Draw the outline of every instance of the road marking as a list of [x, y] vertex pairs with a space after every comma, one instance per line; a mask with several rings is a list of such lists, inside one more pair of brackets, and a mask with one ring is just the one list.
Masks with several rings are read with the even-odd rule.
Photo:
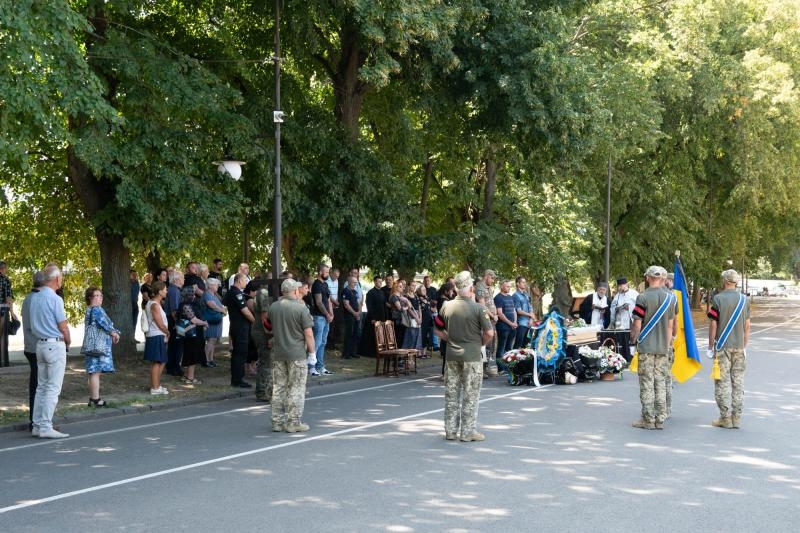
[[[59, 494], [53, 496], [32, 500], [28, 500], [15, 505], [0, 508], [0, 515], [12, 511], [36, 506], [51, 502], [133, 483], [228, 461], [287, 447], [335, 437], [340, 435], [362, 431], [376, 427], [395, 423], [444, 411], [444, 407], [391, 419], [373, 422], [354, 427], [313, 436], [234, 454], [129, 478], [113, 482]], [[516, 391], [479, 400], [479, 403], [484, 403], [550, 387], [553, 385], [545, 385], [539, 388], [527, 387]]]
[[[160, 422], [156, 422], [111, 430], [73, 436], [69, 438], [69, 442], [130, 431], [155, 427], [164, 425], [197, 420], [217, 416], [238, 413], [262, 410], [266, 410], [268, 404], [249, 407], [240, 408], [224, 411], [176, 419], [172, 419]], [[357, 389], [317, 396], [310, 396], [306, 401], [314, 401], [339, 396], [364, 392], [386, 388], [433, 379], [432, 375], [431, 377], [417, 378], [410, 380]], [[0, 448], [0, 453], [5, 452], [41, 446], [45, 446], [60, 441], [54, 440], [37, 439], [37, 442], [4, 448]]]

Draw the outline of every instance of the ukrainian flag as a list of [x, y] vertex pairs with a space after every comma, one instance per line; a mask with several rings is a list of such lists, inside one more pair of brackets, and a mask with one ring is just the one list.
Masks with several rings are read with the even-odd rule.
[[683, 383], [695, 375], [702, 367], [700, 356], [698, 350], [690, 309], [688, 289], [683, 273], [682, 267], [679, 260], [676, 259], [674, 273], [674, 291], [677, 301], [677, 313], [675, 318], [677, 325], [677, 334], [673, 346], [675, 355], [671, 373], [677, 381]]

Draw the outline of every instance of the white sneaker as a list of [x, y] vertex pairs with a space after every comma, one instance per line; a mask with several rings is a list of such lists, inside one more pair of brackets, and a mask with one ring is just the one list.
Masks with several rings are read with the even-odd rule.
[[46, 439], [58, 439], [65, 438], [69, 437], [69, 434], [63, 433], [58, 431], [54, 429], [48, 430], [50, 431], [39, 432], [38, 437]]
[[31, 431], [31, 435], [34, 437], [38, 437], [40, 433], [38, 428], [32, 428]]
[[157, 389], [150, 389], [150, 394], [153, 395], [165, 395], [170, 394], [168, 390], [162, 386]]
[[323, 367], [323, 369], [319, 372], [323, 375], [333, 375], [333, 372], [330, 371]]
[[313, 376], [320, 376], [320, 372], [319, 372], [315, 369], [311, 369], [308, 374], [308, 375]]

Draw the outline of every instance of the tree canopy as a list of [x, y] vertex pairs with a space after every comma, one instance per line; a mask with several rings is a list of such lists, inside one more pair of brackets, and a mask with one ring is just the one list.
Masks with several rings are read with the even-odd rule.
[[[283, 262], [300, 273], [326, 257], [336, 264], [410, 273], [425, 268], [442, 278], [460, 269], [496, 268], [505, 276], [523, 274], [546, 285], [562, 273], [583, 284], [603, 271], [607, 176], [611, 167], [611, 274], [638, 278], [649, 263], [671, 265], [674, 250], [681, 249], [688, 275], [704, 285], [712, 285], [728, 260], [747, 271], [764, 256], [776, 269], [795, 270], [800, 232], [798, 173], [800, 41], [798, 0], [546, 0], [411, 0], [392, 2], [314, 0], [280, 3], [282, 109], [287, 113], [282, 130]], [[0, 253], [18, 277], [52, 260], [71, 265], [82, 283], [102, 282], [113, 317], [119, 323], [128, 308], [127, 268], [220, 256], [232, 265], [242, 260], [271, 267], [274, 167], [274, 8], [270, 2], [202, 0], [23, 0], [0, 4]], [[247, 161], [241, 182], [219, 175], [212, 163], [226, 155]]]

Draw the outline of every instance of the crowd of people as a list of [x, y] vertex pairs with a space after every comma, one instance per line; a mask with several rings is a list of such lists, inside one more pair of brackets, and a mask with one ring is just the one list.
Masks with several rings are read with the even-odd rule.
[[[476, 282], [467, 270], [449, 278], [437, 289], [428, 275], [422, 281], [395, 279], [393, 275], [373, 276], [373, 287], [365, 293], [356, 267], [339, 286], [339, 270], [320, 263], [315, 277], [297, 281], [291, 272], [282, 273], [277, 298], [267, 277], [250, 278], [249, 266], [243, 263], [227, 280], [222, 273], [222, 260], [214, 259], [212, 268], [190, 261], [184, 271], [165, 269], [146, 274], [140, 287], [136, 272], [131, 269], [131, 296], [141, 297], [141, 304], [132, 309], [132, 320], [145, 335], [144, 359], [150, 362], [149, 385], [151, 396], [170, 394], [160, 381], [164, 370], [187, 384], [200, 386], [197, 367], [215, 368], [214, 351], [222, 335], [222, 317], [230, 317], [231, 387], [253, 388], [245, 379], [248, 368], [256, 377], [255, 398], [272, 404], [272, 430], [298, 432], [310, 429], [301, 420], [307, 377], [334, 374], [324, 365], [331, 331], [341, 332], [343, 360], [376, 354], [373, 323], [391, 321], [403, 348], [416, 350], [419, 358], [437, 350], [442, 353], [445, 388], [445, 435], [448, 440], [479, 441], [485, 437], [476, 431], [475, 420], [481, 379], [496, 372], [506, 351], [528, 346], [533, 326], [543, 318], [541, 291], [522, 277], [501, 280], [495, 295], [496, 271], [486, 270]], [[609, 301], [607, 284], [601, 282], [580, 306], [580, 315], [589, 323], [628, 332], [631, 341], [638, 345], [641, 417], [633, 426], [660, 430], [671, 413], [670, 374], [677, 307], [670, 273], [656, 265], [645, 272], [646, 286], [639, 291], [629, 289], [627, 279], [617, 278], [617, 291]], [[33, 276], [33, 286], [22, 304], [25, 355], [31, 365], [30, 397], [32, 434], [41, 438], [63, 438], [69, 436], [53, 428], [52, 420], [63, 380], [70, 335], [60, 291], [63, 276], [57, 264], [49, 264]], [[731, 270], [723, 272], [724, 290], [715, 296], [710, 309], [709, 353], [720, 367], [715, 394], [721, 413], [714, 426], [733, 429], [741, 423], [745, 350], [749, 334], [749, 304], [736, 290], [738, 274]], [[121, 335], [103, 308], [103, 292], [95, 286], [85, 290], [84, 341], [80, 351], [85, 357], [90, 408], [107, 407], [100, 393], [100, 375], [114, 371], [112, 348]], [[3, 270], [3, 298], [13, 314], [13, 293]]]

